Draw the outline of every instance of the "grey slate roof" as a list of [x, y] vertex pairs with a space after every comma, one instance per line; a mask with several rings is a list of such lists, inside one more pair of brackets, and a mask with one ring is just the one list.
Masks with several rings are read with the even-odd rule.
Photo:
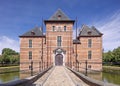
[[36, 27], [34, 28], [20, 36], [21, 37], [35, 37], [44, 36], [42, 32], [42, 29], [40, 27]]
[[73, 42], [73, 44], [80, 44], [80, 40], [76, 39], [74, 39]]
[[79, 34], [79, 36], [101, 36], [103, 34], [99, 31], [93, 26], [91, 28], [87, 27], [89, 26], [83, 25], [81, 30]]
[[50, 18], [49, 20], [70, 20], [70, 18], [60, 9], [58, 9]]

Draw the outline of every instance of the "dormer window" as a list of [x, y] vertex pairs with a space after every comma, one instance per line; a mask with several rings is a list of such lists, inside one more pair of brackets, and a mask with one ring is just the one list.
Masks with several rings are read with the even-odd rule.
[[35, 32], [33, 31], [31, 31], [31, 35], [35, 35]]
[[93, 33], [90, 31], [88, 31], [88, 35], [91, 35]]
[[58, 20], [60, 20], [61, 19], [61, 15], [58, 15]]

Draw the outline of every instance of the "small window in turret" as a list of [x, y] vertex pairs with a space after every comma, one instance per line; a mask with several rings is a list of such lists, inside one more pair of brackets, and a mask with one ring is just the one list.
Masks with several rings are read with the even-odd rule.
[[58, 15], [58, 20], [60, 20], [61, 19], [61, 15]]

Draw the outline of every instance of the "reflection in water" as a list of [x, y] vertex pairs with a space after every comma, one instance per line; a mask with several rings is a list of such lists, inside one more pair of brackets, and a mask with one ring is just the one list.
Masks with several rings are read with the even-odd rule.
[[18, 80], [19, 78], [19, 72], [11, 72], [13, 73], [8, 73], [0, 74], [0, 83], [6, 82], [14, 80]]
[[31, 74], [29, 73], [20, 73], [20, 77], [18, 78], [23, 79], [31, 76]]
[[0, 83], [5, 83], [6, 82], [13, 81], [26, 78], [30, 76], [30, 74], [29, 73], [25, 74], [17, 72], [10, 72], [12, 73], [8, 73], [0, 74]]
[[102, 72], [98, 72], [100, 73], [88, 73], [88, 76], [92, 78], [97, 80], [102, 81]]
[[120, 74], [116, 74], [106, 73], [102, 73], [102, 77], [103, 75], [102, 80], [104, 81], [105, 79], [105, 82], [113, 83], [118, 84], [120, 85]]
[[[119, 84], [120, 86], [120, 75], [116, 74], [106, 73], [101, 72], [99, 73], [89, 73], [88, 76], [97, 80], [104, 81], [105, 83], [109, 82], [110, 83]], [[11, 73], [0, 74], [0, 83], [2, 83], [10, 81], [17, 80], [29, 77], [31, 75], [28, 73], [25, 74], [17, 72], [13, 72]]]
[[120, 86], [120, 75], [118, 74], [114, 74], [101, 72], [99, 73], [89, 73], [88, 76], [94, 79], [102, 81], [106, 83], [108, 83], [119, 84]]

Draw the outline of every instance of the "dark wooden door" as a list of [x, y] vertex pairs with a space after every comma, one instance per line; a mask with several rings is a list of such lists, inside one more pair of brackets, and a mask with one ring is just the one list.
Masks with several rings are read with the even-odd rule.
[[56, 66], [60, 66], [63, 65], [63, 56], [60, 54], [59, 54], [55, 56], [55, 64]]

